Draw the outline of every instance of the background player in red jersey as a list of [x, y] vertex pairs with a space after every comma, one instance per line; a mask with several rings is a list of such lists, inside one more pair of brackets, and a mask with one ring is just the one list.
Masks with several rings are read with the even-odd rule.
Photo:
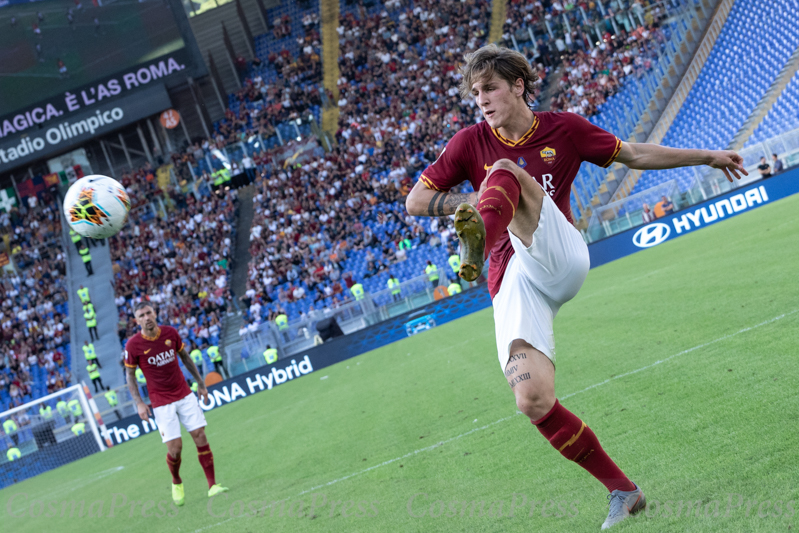
[[[455, 227], [461, 242], [461, 276], [469, 282], [477, 278], [490, 251], [489, 288], [493, 305], [499, 362], [516, 399], [517, 406], [561, 454], [586, 469], [610, 490], [610, 510], [601, 529], [606, 529], [646, 507], [646, 500], [642, 492], [605, 453], [592, 429], [557, 401], [554, 389], [555, 354], [553, 320], [560, 307], [577, 294], [590, 268], [587, 246], [571, 221], [569, 202], [571, 185], [583, 160], [606, 168], [615, 161], [636, 169], [660, 169], [703, 164], [722, 169], [729, 180], [743, 172], [742, 159], [736, 152], [676, 149], [650, 144], [629, 144], [573, 113], [532, 112], [528, 104], [537, 77], [522, 54], [490, 44], [466, 56], [461, 89], [463, 99], [472, 94], [486, 121], [457, 131], [435, 162], [426, 169], [405, 202], [409, 214], [435, 216], [455, 214]], [[467, 194], [448, 193], [449, 189], [468, 179], [476, 192]]]
[[125, 362], [128, 386], [142, 420], [148, 420], [151, 408], [140, 397], [135, 376], [136, 366], [140, 367], [146, 379], [155, 419], [163, 442], [167, 445], [168, 451], [166, 460], [172, 476], [172, 498], [177, 506], [184, 505], [184, 488], [179, 473], [181, 462], [182, 442], [180, 424], [182, 423], [193, 439], [198, 451], [198, 456], [209, 485], [208, 498], [229, 490], [216, 483], [213, 456], [206, 438], [204, 428], [207, 424], [197, 398], [188, 386], [178, 363], [178, 356], [198, 384], [198, 394], [207, 401], [208, 392], [198, 370], [188, 354], [177, 330], [169, 326], [157, 326], [155, 310], [149, 302], [141, 302], [134, 307], [135, 318], [142, 331], [129, 339], [126, 345]]

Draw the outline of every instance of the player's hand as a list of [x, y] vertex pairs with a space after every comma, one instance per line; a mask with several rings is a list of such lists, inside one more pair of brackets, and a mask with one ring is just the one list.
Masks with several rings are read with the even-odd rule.
[[197, 393], [200, 398], [202, 398], [205, 403], [209, 402], [208, 401], [208, 391], [205, 385], [203, 384], [198, 384], [198, 388]]
[[150, 406], [142, 402], [137, 404], [137, 410], [139, 415], [141, 419], [147, 421], [150, 417], [151, 413]]
[[740, 171], [744, 175], [748, 176], [748, 172], [743, 168], [743, 157], [733, 151], [725, 150], [710, 151], [711, 161], [709, 164], [712, 168], [721, 169], [729, 182], [733, 182], [733, 176], [740, 181], [741, 178]]

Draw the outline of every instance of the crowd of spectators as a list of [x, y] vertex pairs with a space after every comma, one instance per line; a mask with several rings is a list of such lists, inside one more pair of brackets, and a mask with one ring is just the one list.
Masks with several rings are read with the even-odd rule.
[[[321, 48], [320, 22], [318, 14], [314, 12], [309, 12], [303, 18], [302, 22], [304, 35], [296, 37], [296, 42], [299, 53], [295, 59], [287, 48], [283, 48], [278, 52], [270, 52], [266, 58], [266, 65], [271, 66], [277, 74], [282, 74], [286, 79], [296, 74], [302, 76], [304, 81], [306, 74], [312, 75], [314, 80], [321, 80], [321, 61], [319, 53]], [[291, 37], [291, 22], [288, 15], [284, 15], [281, 24], [275, 26], [275, 31], [281, 28], [282, 37]], [[259, 58], [253, 67], [263, 66]]]
[[70, 341], [70, 329], [67, 311], [66, 272], [65, 256], [61, 244], [61, 224], [57, 201], [45, 192], [25, 206], [14, 207], [8, 212], [0, 214], [0, 228], [9, 238], [9, 249], [18, 273], [0, 270], [0, 409], [7, 400], [10, 407], [21, 405], [37, 392], [36, 381], [40, 379], [38, 393], [52, 393], [70, 384], [71, 375], [65, 360], [65, 347]]
[[[489, 2], [411, 2], [395, 0], [370, 13], [361, 8], [361, 17], [351, 12], [343, 14], [338, 30], [341, 49], [338, 80], [340, 117], [335, 149], [325, 155], [267, 174], [258, 181], [254, 201], [255, 215], [250, 235], [251, 244], [248, 289], [244, 299], [253, 320], [269, 319], [285, 304], [304, 300], [309, 307], [336, 304], [352, 297], [348, 289], [356, 282], [356, 274], [348, 269], [347, 258], [354, 250], [366, 250], [367, 269], [357, 274], [364, 277], [378, 274], [404, 258], [407, 247], [446, 242], [453, 235], [450, 219], [421, 221], [407, 215], [403, 203], [416, 174], [436, 158], [447, 139], [464, 125], [472, 124], [479, 113], [472, 102], [462, 101], [458, 92], [459, 74], [457, 68], [464, 52], [483, 45], [488, 34]], [[367, 222], [396, 229], [378, 237]]]
[[[356, 274], [348, 268], [347, 257], [353, 250], [368, 249], [368, 266], [359, 276], [377, 275], [405, 256], [403, 240], [414, 246], [445, 243], [452, 234], [450, 219], [423, 221], [407, 216], [402, 201], [417, 174], [437, 157], [447, 140], [460, 128], [482, 119], [473, 101], [460, 99], [458, 66], [464, 53], [486, 44], [491, 3], [473, 0], [448, 2], [391, 0], [371, 10], [363, 6], [342, 13], [338, 30], [340, 44], [338, 97], [327, 96], [341, 111], [335, 146], [325, 156], [305, 158], [280, 170], [271, 153], [258, 151], [253, 158], [260, 175], [254, 200], [255, 215], [250, 233], [251, 257], [245, 304], [254, 320], [267, 318], [288, 303], [299, 301], [327, 306], [347, 299]], [[628, 9], [643, 17], [644, 1], [607, 3], [604, 18], [595, 2], [580, 2], [591, 20], [606, 30], [600, 46], [590, 47], [590, 34], [577, 23], [569, 36], [557, 17], [563, 14], [575, 18], [577, 5], [542, 0], [509, 5], [506, 33], [547, 19], [559, 33], [540, 48], [523, 48], [542, 81], [561, 60], [568, 62], [551, 106], [590, 115], [618, 87], [621, 77], [649, 67], [647, 54], [660, 30], [631, 25], [637, 18], [627, 17], [615, 27], [609, 17]], [[303, 115], [291, 107], [298, 102], [311, 103], [296, 92], [321, 97], [321, 75], [300, 89], [288, 79], [268, 80], [258, 76], [246, 80], [237, 96], [238, 112], [230, 111], [216, 139], [196, 147], [184, 159], [197, 160], [211, 149], [271, 131], [264, 125]], [[313, 13], [307, 15], [306, 40], [318, 29]], [[367, 221], [393, 229], [376, 237]]]
[[[560, 66], [564, 69], [549, 103], [549, 110], [575, 112], [587, 117], [599, 113], [599, 106], [620, 89], [625, 76], [636, 75], [649, 69], [666, 37], [658, 25], [668, 12], [657, 3], [646, 0], [603, 0], [602, 7], [595, 1], [562, 2], [557, 0], [511, 0], [502, 38], [506, 46], [513, 47], [513, 39], [532, 64], [538, 64], [539, 69], [547, 72]], [[537, 40], [534, 44], [530, 39], [531, 35]], [[549, 29], [553, 32], [550, 38]]]
[[156, 170], [148, 161], [144, 166], [135, 170], [123, 173], [119, 180], [128, 193], [131, 201], [131, 209], [134, 210], [149, 203], [151, 198], [159, 196], [163, 193], [161, 190], [156, 177]]
[[597, 114], [601, 105], [611, 96], [620, 90], [626, 76], [637, 76], [651, 68], [660, 48], [666, 39], [662, 30], [656, 26], [648, 27], [639, 27], [629, 34], [622, 30], [616, 39], [611, 39], [588, 51], [579, 50], [569, 55], [565, 61], [563, 75], [557, 83], [557, 93], [550, 98], [550, 111], [566, 111], [580, 114], [587, 117]]
[[132, 210], [129, 222], [122, 231], [109, 240], [114, 273], [114, 287], [119, 315], [119, 335], [121, 343], [136, 332], [132, 306], [145, 298], [157, 304], [159, 321], [175, 325], [184, 338], [206, 342], [218, 340], [222, 320], [230, 295], [228, 275], [232, 259], [232, 243], [235, 213], [235, 190], [229, 196], [210, 194], [198, 199], [192, 194], [184, 194], [170, 189], [167, 193], [169, 197], [165, 205], [172, 206], [166, 214], [158, 213], [153, 217], [154, 204], [148, 204], [139, 209]]
[[[253, 201], [255, 213], [250, 233], [251, 257], [246, 304], [297, 301], [307, 297], [314, 302], [342, 294], [352, 283], [352, 273], [341, 272], [349, 251], [377, 245], [377, 240], [371, 231], [360, 220], [375, 204], [398, 202], [402, 196], [393, 182], [382, 184], [378, 180], [347, 179], [348, 161], [334, 151], [323, 158], [274, 173], [258, 180]], [[261, 311], [256, 304], [252, 309]]]
[[268, 80], [261, 72], [245, 79], [242, 88], [235, 93], [235, 111], [230, 107], [226, 109], [224, 119], [215, 124], [214, 132], [211, 139], [205, 139], [200, 143], [194, 143], [185, 154], [187, 163], [195, 164], [211, 150], [220, 149], [237, 142], [245, 141], [256, 134], [265, 139], [274, 136], [278, 124], [306, 117], [315, 108], [320, 108], [323, 103], [320, 83], [322, 70], [318, 49], [314, 47], [311, 54], [302, 56], [296, 60], [281, 67], [282, 75]]
[[[287, 47], [269, 53], [264, 59], [256, 58], [248, 69], [244, 61], [242, 88], [234, 93], [234, 103], [225, 111], [225, 118], [216, 125], [212, 143], [214, 148], [220, 148], [234, 142], [242, 141], [256, 134], [266, 138], [275, 135], [275, 125], [306, 117], [309, 111], [322, 106], [322, 72], [320, 24], [318, 13], [309, 11], [302, 19], [304, 35], [296, 36], [296, 56]], [[275, 39], [279, 40], [291, 36], [291, 20], [287, 14], [274, 20]]]
[[292, 32], [291, 27], [291, 20], [288, 14], [281, 17], [274, 18], [273, 25], [273, 35], [276, 40], [286, 37], [290, 36]]

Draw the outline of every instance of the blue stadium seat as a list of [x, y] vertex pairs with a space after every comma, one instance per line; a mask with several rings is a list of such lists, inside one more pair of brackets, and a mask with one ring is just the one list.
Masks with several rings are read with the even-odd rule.
[[[737, 0], [734, 5], [702, 71], [662, 143], [667, 146], [725, 149], [769, 88], [799, 42], [799, 24], [770, 24], [766, 26], [764, 21], [778, 20], [790, 13], [799, 13], [799, 0]], [[790, 94], [797, 94], [796, 75], [777, 103], [749, 141], [749, 146], [786, 130], [779, 126], [784, 120], [785, 128], [790, 129], [799, 126], [795, 102], [792, 106]], [[693, 170], [688, 168], [644, 172], [632, 194], [657, 184], [676, 178], [682, 191], [690, 188], [694, 180]]]

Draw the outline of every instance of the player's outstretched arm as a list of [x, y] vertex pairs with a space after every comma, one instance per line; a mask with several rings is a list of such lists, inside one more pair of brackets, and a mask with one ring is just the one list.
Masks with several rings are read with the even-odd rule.
[[150, 407], [146, 404], [144, 402], [139, 393], [135, 372], [135, 368], [133, 368], [126, 366], [127, 382], [129, 391], [136, 407], [139, 415], [142, 420], [148, 420], [150, 413]]
[[749, 175], [743, 167], [743, 158], [734, 151], [724, 150], [681, 149], [646, 143], [623, 143], [616, 161], [625, 165], [632, 169], [648, 170], [653, 169], [665, 169], [689, 166], [706, 165], [722, 170], [728, 180], [732, 182], [733, 178], [742, 179], [740, 174]]
[[458, 206], [462, 203], [468, 203], [475, 206], [480, 198], [477, 192], [467, 193], [447, 193], [433, 190], [429, 188], [422, 182], [418, 181], [407, 197], [406, 202], [406, 209], [409, 214], [415, 216], [429, 216], [433, 217], [444, 216], [454, 214]]
[[203, 380], [196, 366], [186, 350], [184, 346], [178, 353], [184, 365], [198, 385], [198, 395], [206, 401], [208, 393]]

